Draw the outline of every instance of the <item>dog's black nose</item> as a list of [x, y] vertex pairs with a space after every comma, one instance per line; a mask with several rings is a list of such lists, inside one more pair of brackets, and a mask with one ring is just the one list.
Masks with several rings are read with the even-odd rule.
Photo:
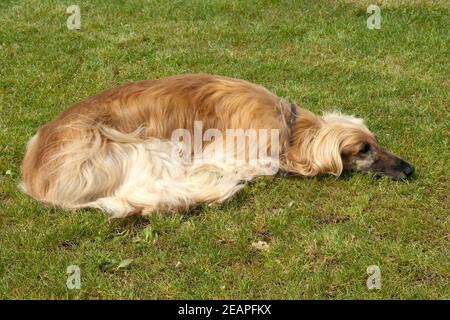
[[408, 176], [412, 175], [414, 171], [414, 167], [413, 166], [408, 164], [408, 165], [404, 167], [403, 172], [406, 176]]

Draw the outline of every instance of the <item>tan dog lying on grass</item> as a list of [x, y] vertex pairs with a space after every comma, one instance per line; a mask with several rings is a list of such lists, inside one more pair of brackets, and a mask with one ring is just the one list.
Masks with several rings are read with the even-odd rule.
[[320, 116], [287, 102], [260, 86], [241, 80], [203, 74], [174, 76], [157, 80], [139, 81], [101, 92], [74, 105], [38, 130], [37, 134], [29, 141], [23, 165], [23, 190], [40, 201], [55, 206], [73, 209], [87, 207], [101, 208], [113, 217], [122, 217], [132, 214], [147, 214], [156, 210], [172, 210], [189, 207], [195, 204], [221, 202], [229, 198], [248, 181], [260, 175], [275, 174], [279, 171], [306, 177], [328, 174], [339, 176], [344, 170], [370, 172], [395, 179], [406, 179], [415, 169], [408, 163], [381, 147], [361, 119], [336, 113], [331, 113]]

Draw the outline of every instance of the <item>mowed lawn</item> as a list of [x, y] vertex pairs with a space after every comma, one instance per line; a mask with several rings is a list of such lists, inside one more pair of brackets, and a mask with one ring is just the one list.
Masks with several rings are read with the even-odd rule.
[[[101, 1], [1, 0], [0, 8], [0, 298], [103, 299], [188, 299], [227, 298], [270, 299], [450, 299], [449, 139], [450, 7], [447, 1], [238, 1], [234, 0], [186, 1]], [[410, 181], [396, 182], [361, 174], [347, 174], [340, 178], [327, 176], [310, 179], [261, 178], [251, 183], [231, 201], [216, 207], [204, 206], [188, 212], [168, 213], [111, 221], [96, 209], [72, 212], [44, 207], [19, 191], [21, 165], [26, 143], [38, 128], [75, 102], [104, 89], [130, 81], [197, 72], [213, 73], [252, 81], [315, 112], [337, 109], [363, 117], [385, 146], [414, 164], [417, 172]], [[381, 30], [369, 30], [366, 25], [367, 6], [372, 3], [381, 5]], [[81, 30], [68, 30], [66, 8], [75, 3], [81, 8]], [[377, 265], [381, 271], [381, 289], [369, 290], [366, 285], [367, 267]], [[81, 289], [69, 290], [66, 285], [69, 265], [78, 265], [81, 271]], [[261, 251], [251, 244], [264, 240], [269, 247]]]

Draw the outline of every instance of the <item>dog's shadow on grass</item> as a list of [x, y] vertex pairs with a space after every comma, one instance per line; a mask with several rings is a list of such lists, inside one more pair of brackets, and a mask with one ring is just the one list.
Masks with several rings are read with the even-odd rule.
[[[149, 215], [157, 214], [161, 217], [173, 218], [175, 216], [179, 216], [182, 221], [186, 221], [196, 219], [211, 210], [237, 210], [243, 207], [250, 202], [255, 193], [254, 189], [260, 181], [264, 181], [270, 187], [271, 183], [279, 179], [285, 179], [289, 180], [294, 179], [309, 179], [307, 178], [302, 178], [294, 175], [284, 174], [280, 174], [269, 178], [265, 177], [258, 178], [253, 181], [247, 182], [245, 187], [233, 197], [222, 203], [208, 204], [200, 204], [187, 209], [170, 212], [156, 212]], [[151, 216], [134, 215], [121, 219], [111, 219], [110, 222], [113, 228], [120, 230], [142, 229], [151, 224]], [[325, 182], [331, 178], [328, 176], [314, 177], [319, 181]], [[344, 173], [341, 177], [347, 180], [352, 178], [353, 174], [351, 173]]]
[[152, 223], [151, 215], [159, 215], [160, 218], [168, 218], [179, 217], [181, 221], [193, 220], [198, 218], [212, 210], [226, 210], [238, 209], [249, 202], [253, 194], [250, 189], [249, 189], [254, 182], [248, 182], [244, 189], [239, 192], [233, 197], [222, 203], [208, 204], [199, 204], [187, 209], [183, 209], [176, 211], [165, 212], [161, 211], [152, 213], [148, 216], [134, 215], [124, 218], [114, 219], [110, 219], [110, 223], [113, 228], [120, 230], [143, 229]]
[[110, 225], [113, 229], [120, 230], [143, 229], [152, 223], [152, 215], [158, 215], [161, 219], [179, 217], [183, 221], [194, 219], [200, 216], [205, 213], [205, 208], [208, 205], [199, 205], [191, 208], [177, 211], [166, 212], [160, 211], [152, 213], [147, 216], [139, 215], [134, 215], [124, 218], [114, 219], [110, 219]]
[[305, 177], [299, 176], [295, 174], [285, 172], [281, 172], [274, 177], [274, 179], [296, 180], [300, 180], [298, 179], [304, 180], [313, 179], [320, 182], [325, 182], [330, 180], [331, 179], [349, 180], [353, 178], [357, 173], [353, 172], [349, 172], [345, 171], [338, 177], [337, 177], [330, 175], [322, 175], [311, 177]]
[[[289, 174], [282, 173], [269, 178], [265, 177], [259, 178], [253, 181], [247, 182], [245, 187], [233, 197], [222, 203], [212, 204], [200, 204], [187, 209], [170, 212], [157, 212], [150, 214], [152, 215], [156, 214], [163, 218], [172, 218], [177, 215], [182, 221], [186, 221], [196, 219], [207, 213], [211, 210], [237, 210], [243, 207], [247, 204], [251, 202], [251, 199], [254, 195], [253, 187], [258, 184], [259, 181], [264, 181], [269, 185], [276, 180], [283, 179], [287, 180], [308, 179], [311, 178], [301, 177]], [[111, 219], [110, 222], [113, 228], [120, 230], [142, 229], [151, 224], [151, 216], [134, 215], [123, 219]], [[327, 175], [319, 176], [312, 178], [322, 183], [325, 183], [331, 179], [339, 179], [347, 182], [361, 175], [366, 175], [361, 173], [346, 171], [341, 174], [339, 178]], [[380, 177], [370, 173], [370, 178], [374, 181], [381, 181], [390, 178], [384, 177]], [[417, 179], [415, 173], [411, 180]]]
[[141, 229], [145, 228], [149, 223], [150, 225], [150, 219], [146, 216], [136, 215], [132, 215], [134, 216], [130, 216], [123, 219], [122, 218], [118, 219], [110, 219], [110, 225], [115, 229], [127, 230], [134, 229]]

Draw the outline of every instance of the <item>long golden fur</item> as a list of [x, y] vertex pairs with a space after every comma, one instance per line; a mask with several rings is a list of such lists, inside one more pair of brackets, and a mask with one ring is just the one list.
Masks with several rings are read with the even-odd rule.
[[[360, 119], [335, 113], [319, 116], [297, 106], [293, 110], [288, 102], [260, 86], [241, 80], [203, 74], [174, 76], [160, 79], [134, 82], [104, 91], [72, 106], [38, 130], [37, 134], [29, 141], [23, 165], [23, 189], [33, 197], [45, 203], [66, 208], [98, 207], [117, 217], [139, 213], [146, 214], [156, 210], [171, 210], [203, 202], [220, 202], [230, 197], [243, 186], [242, 182], [261, 174], [260, 168], [246, 166], [226, 165], [221, 161], [182, 163], [172, 159], [174, 143], [170, 140], [175, 130], [184, 129], [195, 135], [194, 121], [202, 121], [202, 134], [209, 129], [216, 129], [223, 133], [228, 129], [276, 129], [278, 133], [277, 154], [281, 171], [301, 176], [314, 176], [328, 173], [338, 176], [345, 170], [372, 171], [395, 178], [404, 178], [412, 173], [412, 166], [382, 148]], [[273, 141], [267, 138], [266, 150], [274, 150]], [[210, 141], [202, 146], [203, 152], [214, 142]], [[295, 111], [295, 122], [291, 125], [292, 111]]]

